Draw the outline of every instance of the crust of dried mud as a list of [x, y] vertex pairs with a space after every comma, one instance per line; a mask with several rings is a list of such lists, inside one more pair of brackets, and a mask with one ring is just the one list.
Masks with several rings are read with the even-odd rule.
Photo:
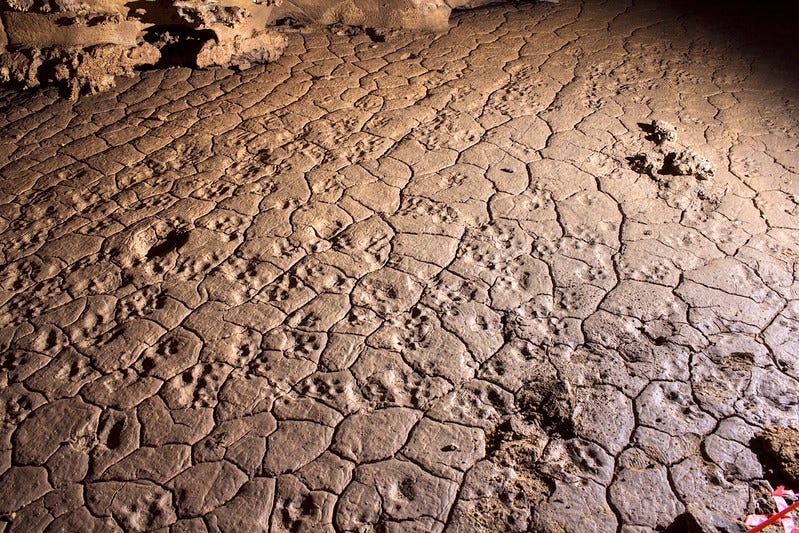
[[515, 4], [460, 13], [440, 36], [394, 32], [382, 42], [349, 32], [288, 30], [286, 53], [273, 63], [244, 71], [171, 69], [142, 72], [106, 93], [67, 102], [53, 90], [0, 93], [0, 482], [0, 531], [569, 531], [638, 533], [682, 526], [739, 532], [746, 513], [767, 511], [770, 479], [751, 442], [764, 428], [796, 426], [799, 343], [799, 158], [797, 92], [793, 77], [736, 33], [725, 33], [679, 4], [563, 0], [559, 5]]

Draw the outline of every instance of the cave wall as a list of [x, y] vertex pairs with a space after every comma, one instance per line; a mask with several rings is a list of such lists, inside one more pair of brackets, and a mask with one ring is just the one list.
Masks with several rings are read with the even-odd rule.
[[[83, 91], [94, 92], [113, 86], [115, 76], [132, 74], [134, 68], [144, 65], [169, 66], [173, 64], [190, 64], [200, 68], [216, 65], [246, 68], [252, 64], [272, 61], [283, 52], [287, 41], [275, 26], [287, 20], [302, 24], [341, 24], [365, 28], [440, 31], [446, 29], [452, 9], [475, 7], [495, 2], [489, 0], [158, 0], [0, 0], [0, 81], [15, 83], [26, 88], [46, 83], [56, 83], [65, 87], [73, 98]], [[185, 57], [175, 59], [175, 50]]]

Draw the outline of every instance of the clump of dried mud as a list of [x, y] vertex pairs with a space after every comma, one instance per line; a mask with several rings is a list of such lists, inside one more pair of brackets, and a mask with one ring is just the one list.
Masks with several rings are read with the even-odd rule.
[[756, 434], [752, 443], [755, 450], [770, 475], [774, 478], [775, 482], [783, 483], [795, 489], [799, 487], [799, 428], [795, 427], [771, 426]]
[[656, 119], [648, 124], [639, 122], [639, 127], [648, 134], [646, 138], [654, 143], [651, 150], [640, 152], [633, 156], [627, 158], [630, 168], [640, 174], [648, 176], [657, 183], [660, 197], [673, 207], [684, 208], [696, 203], [703, 212], [711, 211], [719, 205], [726, 191], [711, 180], [715, 173], [712, 163], [691, 149], [679, 144], [676, 128], [666, 121]]
[[454, 510], [452, 525], [454, 531], [477, 531], [496, 532], [527, 531], [531, 525], [531, 510], [555, 491], [554, 480], [542, 471], [540, 462], [548, 440], [544, 434], [516, 419], [508, 419], [486, 436], [486, 458], [479, 462], [467, 476], [463, 497]]

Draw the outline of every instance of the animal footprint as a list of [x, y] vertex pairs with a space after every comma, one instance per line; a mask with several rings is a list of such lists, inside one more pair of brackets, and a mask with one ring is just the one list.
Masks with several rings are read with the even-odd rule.
[[213, 363], [202, 363], [194, 366], [184, 371], [167, 382], [162, 390], [163, 399], [171, 409], [195, 408], [200, 407], [215, 407], [217, 400], [217, 393], [232, 369], [229, 365]]
[[160, 287], [161, 286], [151, 285], [141, 289], [122, 299], [117, 304], [117, 309], [116, 314], [117, 322], [121, 323], [132, 317], [142, 317], [152, 313], [157, 309], [163, 307], [165, 298]]

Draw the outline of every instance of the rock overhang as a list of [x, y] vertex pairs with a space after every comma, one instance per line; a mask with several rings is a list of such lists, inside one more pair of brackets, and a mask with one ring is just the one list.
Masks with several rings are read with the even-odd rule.
[[181, 0], [90, 0], [79, 2], [71, 0], [4, 0], [0, 5], [0, 82], [10, 82], [25, 88], [51, 83], [61, 85], [73, 100], [82, 92], [97, 92], [113, 86], [115, 76], [131, 76], [135, 69], [151, 66], [161, 67], [180, 64], [198, 67], [224, 66], [244, 69], [254, 64], [272, 61], [283, 53], [287, 41], [279, 27], [288, 23], [306, 25], [342, 25], [359, 27], [369, 31], [396, 30], [441, 31], [446, 29], [451, 11], [496, 3], [496, 0]]

